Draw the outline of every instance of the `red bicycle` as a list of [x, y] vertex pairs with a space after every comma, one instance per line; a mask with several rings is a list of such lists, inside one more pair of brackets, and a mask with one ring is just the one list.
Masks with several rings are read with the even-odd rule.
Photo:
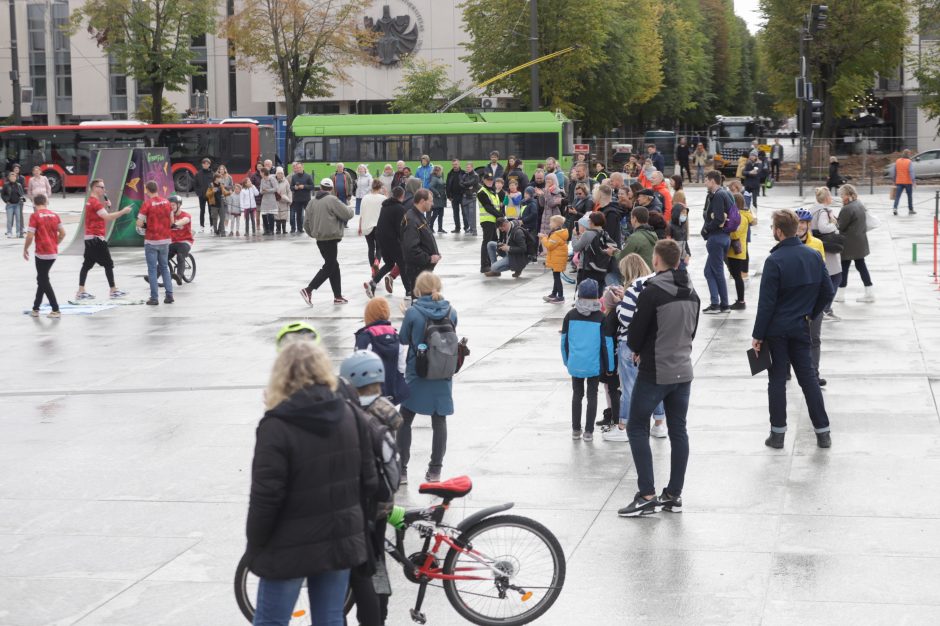
[[[443, 502], [426, 508], [407, 510], [395, 530], [395, 542], [386, 539], [386, 554], [402, 566], [406, 579], [418, 585], [416, 604], [409, 612], [414, 623], [425, 624], [427, 619], [421, 609], [428, 586], [442, 586], [451, 605], [465, 619], [481, 626], [515, 626], [529, 623], [544, 614], [558, 598], [564, 584], [566, 569], [565, 557], [557, 538], [543, 525], [529, 518], [513, 515], [496, 515], [513, 507], [513, 503], [492, 506], [469, 516], [456, 526], [444, 525], [443, 519], [452, 500], [467, 495], [473, 489], [470, 477], [462, 476], [443, 482], [422, 484], [418, 492], [441, 497]], [[243, 557], [236, 571], [235, 592], [240, 609], [249, 621], [253, 620], [257, 581], [250, 573], [247, 558]], [[310, 624], [307, 594], [302, 590], [290, 624], [299, 626]], [[404, 541], [408, 529], [414, 529], [423, 540], [422, 549], [406, 556]], [[355, 601], [350, 590], [346, 599], [346, 611], [350, 610]]]

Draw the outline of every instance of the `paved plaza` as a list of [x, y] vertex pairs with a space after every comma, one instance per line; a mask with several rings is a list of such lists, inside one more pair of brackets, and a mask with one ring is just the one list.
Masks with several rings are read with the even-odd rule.
[[[790, 429], [784, 450], [767, 449], [766, 376], [750, 377], [745, 355], [756, 310], [760, 267], [771, 245], [769, 210], [800, 205], [795, 188], [779, 186], [761, 199], [754, 231], [747, 312], [702, 317], [694, 347], [695, 377], [689, 414], [691, 452], [682, 513], [623, 520], [615, 514], [637, 491], [629, 444], [570, 440], [570, 383], [560, 359], [558, 330], [568, 306], [542, 302], [551, 287], [551, 274], [532, 266], [519, 278], [483, 279], [478, 272], [480, 239], [450, 234], [439, 238], [444, 292], [459, 313], [458, 334], [468, 337], [472, 354], [454, 384], [456, 414], [450, 418], [444, 476], [471, 475], [475, 489], [449, 511], [450, 523], [494, 502], [515, 501], [515, 512], [540, 520], [557, 535], [568, 557], [567, 582], [559, 600], [539, 624], [940, 624], [940, 425], [935, 395], [940, 375], [940, 293], [929, 277], [934, 190], [917, 189], [918, 216], [891, 217], [886, 188], [860, 198], [884, 223], [869, 234], [876, 304], [858, 304], [862, 281], [852, 268], [846, 302], [834, 306], [843, 321], [824, 323], [822, 367], [834, 447], [819, 450], [796, 381], [790, 385]], [[262, 393], [275, 355], [273, 335], [284, 322], [306, 317], [319, 329], [336, 364], [349, 354], [365, 303], [366, 247], [352, 223], [340, 248], [346, 306], [335, 306], [325, 286], [308, 309], [297, 293], [321, 263], [315, 244], [307, 236], [241, 240], [196, 236], [196, 281], [177, 288], [175, 305], [125, 306], [54, 320], [26, 316], [35, 288], [34, 266], [21, 258], [22, 240], [0, 239], [2, 338], [0, 408], [0, 626], [69, 625], [244, 625], [232, 594], [232, 575], [242, 552], [255, 427], [263, 412]], [[142, 249], [115, 249], [117, 283], [134, 296], [147, 297]], [[405, 625], [417, 590], [394, 569], [390, 625]], [[59, 257], [51, 280], [62, 303], [74, 294], [81, 257]], [[424, 609], [432, 626], [462, 623], [439, 589], [431, 588]], [[430, 420], [416, 418], [411, 475], [419, 476], [430, 449]], [[703, 240], [693, 235], [692, 281], [706, 302]], [[669, 440], [652, 440], [659, 489], [668, 469]], [[701, 227], [704, 186], [689, 189], [692, 234]], [[66, 216], [72, 239], [80, 197], [51, 203]], [[95, 267], [87, 287], [101, 299], [108, 293], [103, 271]], [[400, 494], [405, 505], [427, 505], [415, 481]], [[400, 283], [391, 299], [394, 322], [399, 323]], [[913, 242], [920, 243], [919, 264], [910, 261]]]

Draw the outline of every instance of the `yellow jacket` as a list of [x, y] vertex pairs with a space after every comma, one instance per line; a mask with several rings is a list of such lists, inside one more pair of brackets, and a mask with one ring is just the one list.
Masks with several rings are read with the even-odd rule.
[[733, 248], [729, 247], [727, 258], [732, 259], [737, 259], [742, 260], [747, 258], [747, 248], [748, 244], [747, 240], [748, 230], [751, 224], [756, 223], [757, 220], [750, 210], [739, 210], [741, 221], [736, 231], [730, 234], [730, 238], [741, 242], [741, 254], [735, 253]]
[[812, 235], [811, 231], [807, 231], [806, 237], [803, 243], [817, 251], [824, 260], [825, 258], [825, 252], [824, 247], [821, 240], [816, 238]]

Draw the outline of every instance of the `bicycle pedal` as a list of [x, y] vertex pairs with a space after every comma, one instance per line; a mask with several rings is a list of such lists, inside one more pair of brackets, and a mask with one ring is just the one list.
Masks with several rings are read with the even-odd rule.
[[413, 609], [410, 609], [410, 614], [412, 619], [415, 623], [422, 624], [426, 624], [426, 617], [424, 613], [417, 611]]

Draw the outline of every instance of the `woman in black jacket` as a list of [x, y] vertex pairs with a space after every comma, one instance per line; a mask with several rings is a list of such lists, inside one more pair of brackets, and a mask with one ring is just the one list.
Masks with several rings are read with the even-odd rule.
[[266, 393], [267, 410], [257, 429], [247, 526], [247, 549], [251, 571], [260, 577], [254, 624], [288, 624], [303, 583], [307, 579], [312, 623], [332, 626], [343, 624], [343, 607], [350, 569], [367, 562], [369, 556], [363, 506], [378, 484], [368, 433], [360, 430], [359, 423], [334, 373], [328, 355], [311, 341], [295, 340], [283, 347], [275, 363]]

